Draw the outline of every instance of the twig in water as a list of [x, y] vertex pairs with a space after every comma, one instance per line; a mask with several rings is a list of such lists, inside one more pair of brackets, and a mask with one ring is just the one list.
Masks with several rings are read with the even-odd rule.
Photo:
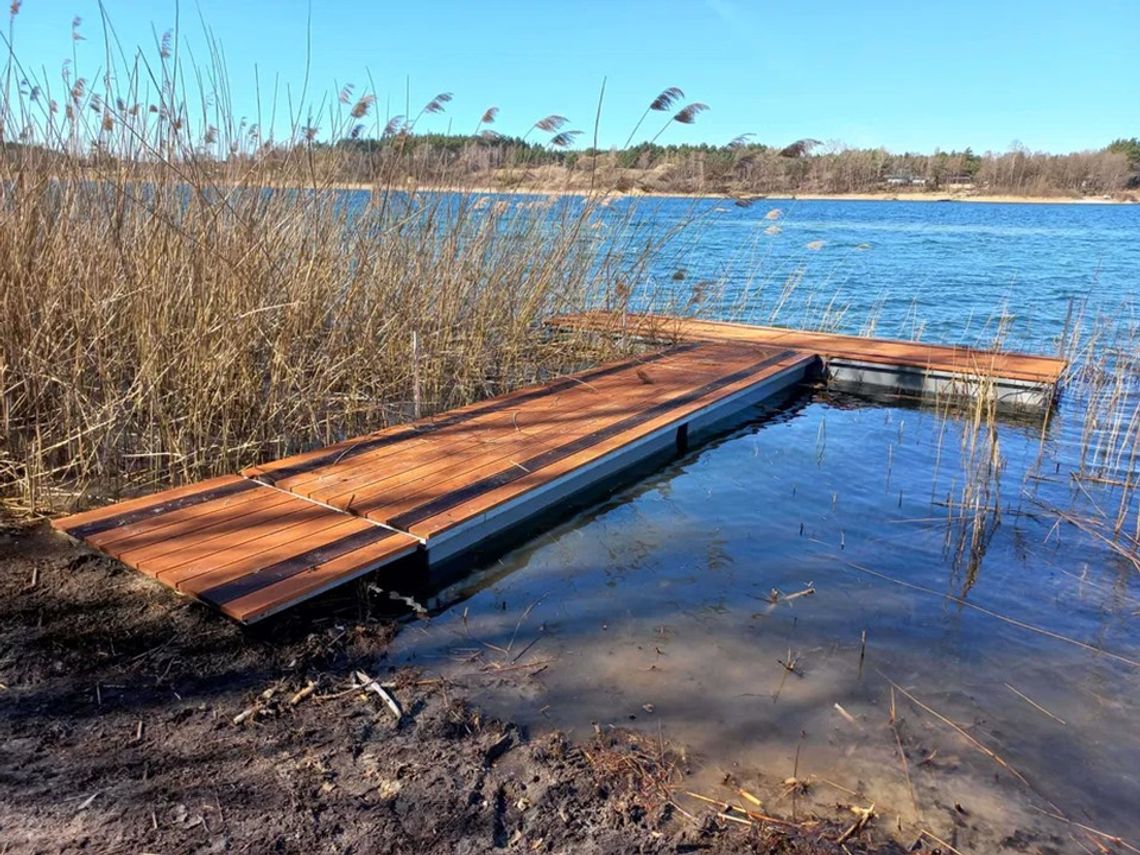
[[917, 801], [917, 797], [909, 771], [909, 764], [903, 747], [895, 713], [894, 694], [894, 687], [891, 686], [891, 708], [889, 721], [895, 740], [901, 765], [908, 788], [915, 814], [920, 823], [924, 820]]
[[1094, 524], [1029, 496], [1029, 500], [1099, 540], [1109, 548], [1131, 563], [1136, 570], [1140, 573], [1140, 554], [1134, 549], [1120, 543], [1101, 532]]
[[1106, 840], [1129, 851], [1140, 855], [1140, 849], [1122, 838], [1069, 819], [1059, 813], [1054, 813], [1044, 810], [1033, 805], [1029, 805], [1030, 808], [1042, 814], [1075, 827]]
[[785, 660], [777, 659], [777, 662], [783, 666], [786, 671], [802, 677], [803, 673], [798, 667], [800, 657], [799, 654], [793, 655], [789, 646]]
[[957, 724], [920, 701], [912, 694], [879, 672], [882, 677], [895, 689], [914, 704], [951, 728], [975, 748], [1011, 773], [1017, 779], [1032, 790], [1032, 786], [1026, 778], [999, 755], [987, 747]]
[[944, 848], [953, 855], [964, 855], [960, 851], [946, 842], [936, 836], [924, 828], [920, 833], [920, 835], [928, 837], [940, 846]]
[[1050, 638], [1077, 646], [1089, 651], [1140, 669], [1140, 661], [1095, 646], [1071, 637], [1060, 634], [1007, 616], [981, 606], [959, 597], [899, 579], [850, 561], [843, 561], [842, 563], [860, 572], [879, 578], [897, 585], [929, 594], [948, 600], [964, 607], [969, 608], [1012, 625]]
[[1066, 722], [1009, 684], [1003, 684], [1012, 692], [1028, 703], [1036, 709], [1063, 725], [1066, 725]]

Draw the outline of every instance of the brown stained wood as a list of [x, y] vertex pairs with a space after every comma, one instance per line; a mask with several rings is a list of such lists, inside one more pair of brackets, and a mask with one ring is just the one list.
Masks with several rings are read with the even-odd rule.
[[[251, 622], [292, 603], [299, 602], [336, 584], [410, 554], [418, 548], [418, 541], [405, 535], [393, 533], [392, 536], [315, 564], [290, 577], [238, 597], [217, 603], [218, 607], [229, 616], [244, 622]], [[203, 595], [212, 602], [214, 598], [209, 591]]]
[[367, 435], [346, 440], [327, 447], [247, 468], [242, 474], [248, 477], [279, 478], [283, 472], [299, 468], [311, 468], [315, 465], [326, 465], [353, 456], [373, 443], [401, 442], [414, 436], [429, 433], [511, 406], [521, 405], [582, 383], [591, 383], [625, 368], [664, 358], [674, 353], [695, 349], [693, 344], [681, 344], [667, 350], [641, 356], [575, 374], [557, 378], [488, 400], [475, 403], [408, 424], [387, 428]]
[[218, 551], [240, 540], [252, 539], [258, 530], [262, 530], [307, 509], [306, 504], [293, 497], [278, 502], [276, 496], [267, 496], [257, 507], [241, 506], [231, 514], [213, 518], [202, 525], [188, 524], [161, 537], [162, 531], [136, 540], [120, 541], [100, 549], [117, 559], [154, 575], [167, 566], [186, 560], [188, 556], [209, 554], [209, 550]]
[[1051, 385], [1059, 381], [1067, 364], [1064, 359], [1020, 353], [991, 351], [961, 346], [928, 344], [911, 341], [883, 339], [746, 324], [650, 315], [592, 312], [558, 317], [551, 322], [554, 326], [675, 341], [735, 341], [795, 348], [830, 358], [840, 358], [947, 371], [953, 373], [988, 375]]
[[[443, 483], [462, 483], [466, 474], [520, 455], [526, 457], [533, 449], [542, 448], [589, 431], [595, 424], [615, 420], [643, 406], [680, 393], [702, 379], [715, 375], [692, 365], [689, 371], [678, 370], [670, 377], [664, 369], [656, 371], [660, 381], [648, 385], [635, 378], [602, 394], [584, 388], [575, 394], [567, 393], [557, 412], [541, 414], [532, 422], [529, 410], [520, 412], [515, 420], [523, 430], [517, 430], [512, 424], [503, 425], [489, 434], [486, 441], [470, 445], [457, 452], [452, 446], [436, 450], [431, 443], [416, 448], [414, 455], [397, 466], [386, 463], [377, 469], [366, 470], [350, 480], [338, 482], [308, 494], [331, 504], [347, 509], [350, 501], [353, 512], [364, 513], [374, 506], [376, 496], [382, 496], [390, 503], [399, 502], [402, 490], [411, 484], [418, 493], [447, 489]], [[684, 383], [678, 382], [683, 375], [688, 378]]]
[[442, 512], [411, 523], [406, 529], [416, 536], [429, 540], [450, 528], [488, 511], [501, 504], [564, 475], [661, 428], [684, 420], [688, 416], [717, 400], [728, 397], [750, 387], [761, 380], [802, 364], [810, 362], [813, 358], [793, 353], [761, 371], [722, 387], [679, 409], [665, 412], [659, 416], [586, 447], [514, 481], [476, 496], [469, 501]]
[[160, 575], [160, 580], [184, 592], [196, 593], [281, 560], [304, 552], [316, 545], [335, 539], [343, 533], [360, 530], [371, 525], [368, 521], [323, 508], [323, 514], [283, 528], [257, 539], [240, 544], [204, 559], [181, 565]]
[[127, 512], [146, 508], [167, 500], [203, 492], [240, 481], [240, 475], [225, 475], [162, 492], [120, 501], [113, 504], [64, 517], [52, 521], [52, 526], [65, 532], [98, 521], [119, 515]]
[[183, 536], [192, 531], [203, 529], [220, 521], [231, 521], [241, 517], [288, 501], [288, 496], [268, 487], [260, 487], [255, 489], [159, 515], [139, 522], [92, 535], [84, 539], [87, 543], [109, 554], [118, 555], [122, 543], [127, 548], [133, 549]]
[[[455, 429], [462, 433], [443, 432], [421, 440], [402, 451], [391, 450], [382, 458], [360, 457], [358, 466], [342, 465], [311, 473], [297, 486], [292, 479], [279, 482], [279, 486], [326, 501], [336, 496], [343, 496], [346, 503], [352, 493], [373, 482], [382, 481], [403, 474], [418, 479], [439, 468], [454, 469], [463, 461], [480, 454], [503, 456], [511, 451], [504, 446], [530, 443], [552, 431], [557, 432], [561, 423], [581, 421], [588, 414], [598, 413], [614, 406], [618, 395], [631, 386], [628, 375], [623, 378], [607, 378], [608, 385], [582, 386], [521, 408], [497, 412]], [[671, 372], [680, 374], [680, 367], [662, 363], [651, 368], [665, 389]]]
[[166, 582], [169, 574], [177, 569], [194, 563], [212, 560], [215, 555], [241, 547], [266, 535], [282, 532], [292, 526], [323, 517], [322, 508], [297, 497], [294, 501], [249, 518], [219, 525], [198, 535], [148, 546], [137, 552], [123, 552], [118, 559]]
[[[594, 407], [591, 393], [579, 392], [583, 399], [591, 399], [591, 407], [568, 406], [556, 429], [529, 432], [508, 442], [477, 451], [476, 455], [438, 461], [415, 473], [396, 473], [382, 481], [325, 499], [332, 504], [345, 507], [351, 498], [353, 512], [363, 514], [376, 521], [388, 523], [399, 514], [454, 490], [458, 490], [488, 474], [513, 466], [548, 449], [573, 440], [596, 429], [678, 396], [713, 377], [723, 374], [732, 363], [732, 358], [755, 360], [759, 351], [752, 348], [726, 348], [721, 346], [717, 372], [705, 372], [696, 364], [689, 373], [679, 370], [667, 380], [661, 371], [662, 381], [647, 384], [635, 378]], [[683, 383], [677, 381], [686, 374], [689, 378]]]
[[158, 581], [182, 591], [196, 591], [202, 587], [202, 583], [194, 583], [194, 579], [208, 575], [214, 579], [230, 578], [278, 560], [283, 548], [287, 555], [304, 551], [293, 547], [297, 542], [344, 523], [351, 523], [353, 528], [367, 526], [367, 521], [323, 507], [312, 505], [315, 510], [300, 512], [277, 527], [260, 531], [258, 537], [245, 539], [205, 556], [181, 562], [157, 574]]
[[71, 525], [65, 529], [70, 536], [83, 540], [95, 535], [179, 510], [213, 501], [220, 498], [233, 496], [256, 489], [256, 485], [242, 478], [231, 478], [220, 484], [205, 490], [187, 492], [180, 490], [156, 494], [151, 501], [142, 506], [129, 509], [78, 525]]
[[[480, 445], [515, 440], [522, 436], [556, 428], [559, 421], [572, 418], [575, 407], [601, 408], [613, 405], [613, 396], [634, 383], [643, 383], [627, 370], [596, 378], [588, 382], [574, 382], [561, 391], [540, 397], [516, 406], [494, 407], [469, 420], [340, 461], [308, 470], [297, 475], [275, 481], [275, 486], [325, 501], [332, 496], [347, 495], [364, 484], [387, 477], [388, 473], [405, 471], [425, 456], [438, 460], [445, 454], [448, 458], [471, 451]], [[714, 372], [718, 368], [695, 357], [684, 359], [657, 356], [652, 360], [628, 360], [618, 364], [624, 367], [636, 362], [635, 371], [640, 370], [658, 382], [670, 382], [670, 374], [682, 373], [689, 377], [696, 370]], [[379, 473], [378, 477], [368, 477], [373, 472]]]

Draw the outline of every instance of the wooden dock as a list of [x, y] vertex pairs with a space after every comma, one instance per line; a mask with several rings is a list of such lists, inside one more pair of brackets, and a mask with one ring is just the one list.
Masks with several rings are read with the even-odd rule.
[[648, 341], [732, 342], [791, 348], [821, 357], [828, 380], [842, 385], [876, 387], [917, 394], [959, 394], [970, 397], [980, 388], [992, 389], [1000, 403], [1017, 406], [1040, 407], [1053, 402], [1068, 362], [1059, 358], [1002, 351], [985, 350], [957, 345], [939, 345], [910, 341], [874, 338], [767, 326], [658, 315], [600, 311], [555, 317], [550, 325], [564, 329], [591, 330], [599, 333], [628, 335]]
[[183, 594], [197, 598], [240, 622], [255, 622], [352, 579], [416, 556], [415, 572], [461, 554], [635, 465], [678, 450], [740, 411], [824, 372], [833, 380], [927, 391], [978, 378], [1021, 403], [1051, 401], [1066, 365], [1060, 359], [746, 325], [640, 315], [593, 313], [557, 318], [556, 325], [670, 343], [665, 349], [549, 382], [412, 423], [391, 428], [217, 478], [55, 520], [58, 529]]
[[673, 451], [719, 420], [799, 383], [817, 363], [814, 356], [791, 349], [732, 343], [685, 343], [639, 358], [605, 366], [406, 425], [380, 431], [303, 454], [255, 466], [242, 472], [56, 520], [55, 527], [179, 592], [200, 599], [240, 622], [251, 623], [345, 582], [419, 552], [429, 563], [450, 558], [662, 451]]

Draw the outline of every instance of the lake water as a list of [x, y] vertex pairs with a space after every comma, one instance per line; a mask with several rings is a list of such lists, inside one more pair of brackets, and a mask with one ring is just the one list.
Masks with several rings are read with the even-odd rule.
[[[1121, 513], [1134, 533], [1140, 508], [1114, 484], [1135, 472], [1136, 458], [1118, 453], [1094, 471], [1088, 465], [1098, 437], [1116, 437], [1140, 400], [1133, 376], [1096, 425], [1084, 418], [1092, 391], [1075, 383], [1052, 418], [1003, 416], [997, 427], [995, 457], [985, 430], [970, 454], [970, 414], [813, 390], [754, 412], [747, 423], [483, 568], [458, 591], [456, 604], [400, 633], [393, 660], [452, 678], [488, 711], [538, 729], [556, 726], [588, 739], [597, 725], [642, 728], [688, 750], [686, 789], [737, 801], [734, 788], [742, 785], [779, 815], [835, 814], [837, 804], [878, 805], [877, 828], [909, 844], [925, 829], [962, 851], [1133, 851], [1081, 826], [1140, 842], [1140, 573], [1119, 550], [1057, 514]], [[1055, 352], [1074, 300], [1087, 300], [1119, 318], [1140, 291], [1140, 207], [781, 201], [744, 207], [702, 201], [698, 247], [686, 246], [656, 272], [682, 295], [697, 282], [712, 281], [697, 308], [705, 315], [861, 330], [933, 341], [991, 341], [1000, 304], [1012, 314], [1005, 341], [1016, 348]], [[692, 214], [691, 202], [664, 199], [643, 209], [663, 225]]]

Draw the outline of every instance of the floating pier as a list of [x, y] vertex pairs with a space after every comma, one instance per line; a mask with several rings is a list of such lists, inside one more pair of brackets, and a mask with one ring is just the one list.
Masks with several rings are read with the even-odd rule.
[[1059, 358], [954, 345], [937, 345], [911, 341], [874, 338], [767, 326], [658, 315], [598, 311], [557, 317], [550, 322], [552, 327], [631, 336], [642, 340], [666, 342], [686, 341], [733, 342], [785, 347], [816, 355], [821, 359], [823, 375], [831, 382], [846, 387], [873, 387], [911, 395], [974, 397], [981, 389], [996, 396], [999, 404], [1020, 407], [1038, 408], [1049, 406], [1056, 397], [1067, 362]]
[[683, 450], [747, 408], [827, 372], [835, 381], [909, 385], [921, 389], [971, 377], [990, 378], [1005, 394], [1050, 401], [1065, 365], [1061, 360], [731, 324], [601, 313], [558, 318], [558, 325], [674, 342], [662, 350], [569, 376], [435, 416], [246, 469], [241, 472], [54, 520], [54, 527], [185, 595], [195, 597], [238, 621], [251, 624], [364, 574], [395, 565], [423, 569], [448, 562], [644, 462]]
[[56, 520], [55, 527], [179, 592], [200, 599], [238, 621], [252, 623], [345, 582], [415, 554], [431, 564], [449, 559], [654, 455], [676, 449], [734, 413], [800, 383], [816, 363], [813, 356], [789, 349], [726, 343], [686, 343], [638, 358], [605, 366], [426, 419], [247, 469], [243, 472]]

